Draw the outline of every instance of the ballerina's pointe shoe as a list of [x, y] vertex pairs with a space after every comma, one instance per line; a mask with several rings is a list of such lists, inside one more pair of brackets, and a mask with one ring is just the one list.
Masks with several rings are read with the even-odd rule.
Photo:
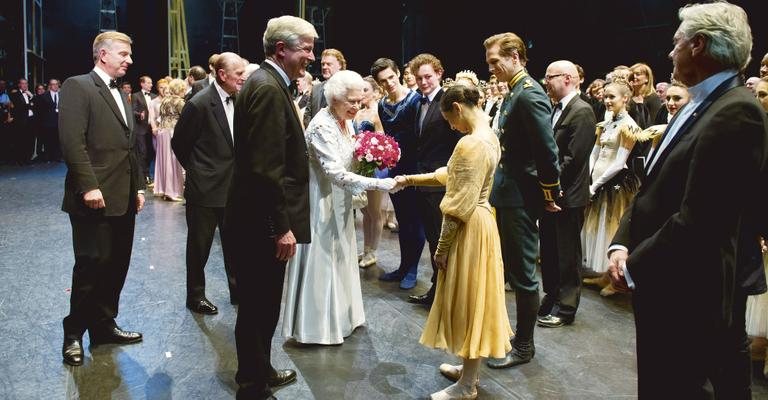
[[477, 385], [467, 386], [456, 383], [436, 393], [431, 394], [430, 399], [433, 400], [472, 400], [477, 398]]
[[458, 381], [460, 379], [463, 369], [463, 365], [453, 365], [444, 363], [439, 366], [440, 373], [448, 379], [454, 382]]
[[370, 252], [366, 252], [363, 256], [359, 262], [359, 267], [362, 268], [366, 268], [376, 264], [377, 260], [375, 255], [372, 251]]
[[586, 278], [582, 280], [583, 283], [587, 285], [594, 285], [602, 287], [605, 287], [610, 284], [610, 280], [606, 274], [601, 275], [601, 276], [593, 278]]

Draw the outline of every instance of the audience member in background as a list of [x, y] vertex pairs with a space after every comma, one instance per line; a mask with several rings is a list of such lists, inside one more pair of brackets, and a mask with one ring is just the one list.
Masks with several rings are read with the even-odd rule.
[[215, 79], [215, 64], [219, 55], [217, 54], [212, 54], [208, 60], [208, 64], [209, 72], [205, 78], [197, 80], [192, 84], [192, 88], [188, 95], [190, 97], [195, 95], [195, 94], [211, 84]]
[[[156, 155], [157, 141], [157, 135], [159, 131], [160, 111], [160, 105], [162, 101], [168, 94], [168, 86], [171, 79], [167, 77], [158, 80], [156, 85], [157, 91], [157, 96], [153, 99], [151, 101], [149, 105], [149, 115], [153, 117], [150, 120], [150, 126], [152, 130], [152, 149]], [[154, 190], [154, 196], [163, 196], [163, 194]]]
[[629, 81], [633, 91], [631, 101], [628, 105], [628, 109], [630, 114], [640, 128], [644, 129], [653, 124], [659, 109], [662, 109], [662, 102], [660, 97], [656, 94], [655, 90], [653, 73], [649, 66], [643, 63], [636, 63], [631, 68], [631, 75]]
[[195, 82], [205, 79], [208, 76], [202, 66], [197, 65], [190, 68], [189, 72], [186, 79], [187, 85], [187, 90], [185, 94], [185, 101], [189, 101], [191, 99], [193, 86]]
[[10, 138], [9, 142], [14, 158], [15, 162], [21, 165], [27, 164], [31, 159], [34, 149], [34, 133], [31, 121], [33, 116], [32, 105], [33, 94], [28, 89], [28, 81], [22, 78], [18, 80], [18, 90], [12, 92], [9, 97], [13, 106], [11, 110]]
[[658, 112], [655, 124], [668, 124], [672, 118], [683, 106], [689, 102], [690, 96], [686, 86], [678, 82], [674, 82], [665, 89], [665, 97], [663, 98], [665, 107]]
[[136, 140], [135, 146], [140, 164], [142, 168], [142, 174], [145, 178], [147, 185], [151, 186], [153, 183], [150, 177], [150, 165], [155, 157], [153, 142], [152, 128], [150, 122], [154, 116], [150, 107], [151, 101], [157, 96], [151, 91], [153, 84], [152, 79], [148, 76], [143, 76], [139, 78], [140, 90], [132, 94], [132, 102], [133, 114], [135, 121], [134, 132]]
[[180, 79], [172, 79], [168, 85], [167, 95], [163, 98], [159, 108], [159, 120], [156, 138], [157, 146], [155, 164], [155, 184], [154, 191], [155, 195], [163, 195], [165, 200], [174, 201], [184, 201], [182, 196], [184, 183], [183, 169], [172, 149], [171, 142], [174, 133], [174, 129], [185, 103], [183, 98], [186, 88], [185, 82]]
[[669, 86], [669, 83], [665, 82], [658, 82], [655, 87], [655, 91], [658, 97], [663, 101], [666, 97], [666, 91]]
[[418, 85], [415, 77], [410, 70], [409, 63], [406, 63], [403, 67], [402, 85], [409, 89], [414, 91], [418, 90]]
[[33, 112], [37, 120], [38, 130], [38, 155], [41, 161], [56, 161], [61, 159], [61, 154], [58, 137], [59, 93], [59, 81], [56, 79], [49, 79], [48, 90], [41, 95], [33, 97]]
[[342, 52], [336, 49], [331, 48], [323, 50], [321, 54], [321, 58], [320, 62], [323, 81], [313, 86], [311, 94], [311, 98], [303, 116], [304, 127], [308, 126], [310, 121], [320, 109], [327, 106], [326, 99], [323, 93], [324, 82], [328, 80], [337, 72], [341, 70], [346, 70], [347, 64], [346, 60]]
[[755, 86], [760, 79], [759, 77], [754, 76], [746, 79], [745, 83], [745, 87], [750, 90], [753, 94], [754, 96], [755, 92]]

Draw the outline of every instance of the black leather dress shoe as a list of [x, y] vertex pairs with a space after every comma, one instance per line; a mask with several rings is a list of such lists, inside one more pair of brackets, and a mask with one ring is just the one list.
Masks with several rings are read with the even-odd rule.
[[63, 344], [63, 348], [62, 352], [64, 364], [65, 363], [72, 366], [79, 366], [83, 364], [83, 356], [82, 339], [71, 339], [65, 338]]
[[537, 318], [538, 325], [542, 327], [553, 328], [557, 328], [572, 324], [574, 319], [567, 319], [559, 316], [551, 315], [546, 316]]
[[487, 361], [487, 366], [494, 369], [500, 369], [512, 367], [518, 365], [527, 363], [531, 361], [535, 354], [535, 348], [532, 341], [528, 343], [520, 344], [515, 344], [511, 352], [510, 352], [502, 359], [489, 358]]
[[210, 315], [214, 315], [218, 313], [218, 308], [214, 305], [207, 299], [203, 299], [194, 301], [188, 301], [187, 306], [191, 311], [202, 314]]
[[285, 385], [296, 381], [297, 376], [295, 371], [291, 369], [283, 369], [281, 370], [276, 370], [274, 374], [268, 377], [268, 381], [267, 382], [270, 387], [276, 387]]
[[434, 296], [429, 294], [430, 293], [424, 293], [426, 294], [418, 295], [412, 295], [408, 297], [408, 301], [409, 303], [425, 305], [432, 305], [432, 304], [434, 300]]
[[105, 344], [129, 344], [141, 342], [143, 338], [141, 333], [135, 332], [125, 331], [116, 326], [114, 327], [96, 331], [90, 331], [90, 341], [92, 345]]

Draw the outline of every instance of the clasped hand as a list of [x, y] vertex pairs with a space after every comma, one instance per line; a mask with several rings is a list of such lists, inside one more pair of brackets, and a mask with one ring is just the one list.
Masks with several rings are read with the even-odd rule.
[[607, 271], [613, 285], [618, 288], [629, 290], [624, 274], [624, 268], [626, 268], [626, 262], [628, 258], [628, 252], [620, 249], [611, 252], [609, 259], [608, 271]]

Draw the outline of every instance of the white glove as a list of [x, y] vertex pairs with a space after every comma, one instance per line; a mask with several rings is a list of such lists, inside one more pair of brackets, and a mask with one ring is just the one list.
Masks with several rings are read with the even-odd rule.
[[392, 178], [386, 178], [382, 179], [379, 179], [377, 183], [376, 184], [376, 190], [385, 191], [390, 191], [395, 188], [396, 184], [397, 185], [396, 181]]

